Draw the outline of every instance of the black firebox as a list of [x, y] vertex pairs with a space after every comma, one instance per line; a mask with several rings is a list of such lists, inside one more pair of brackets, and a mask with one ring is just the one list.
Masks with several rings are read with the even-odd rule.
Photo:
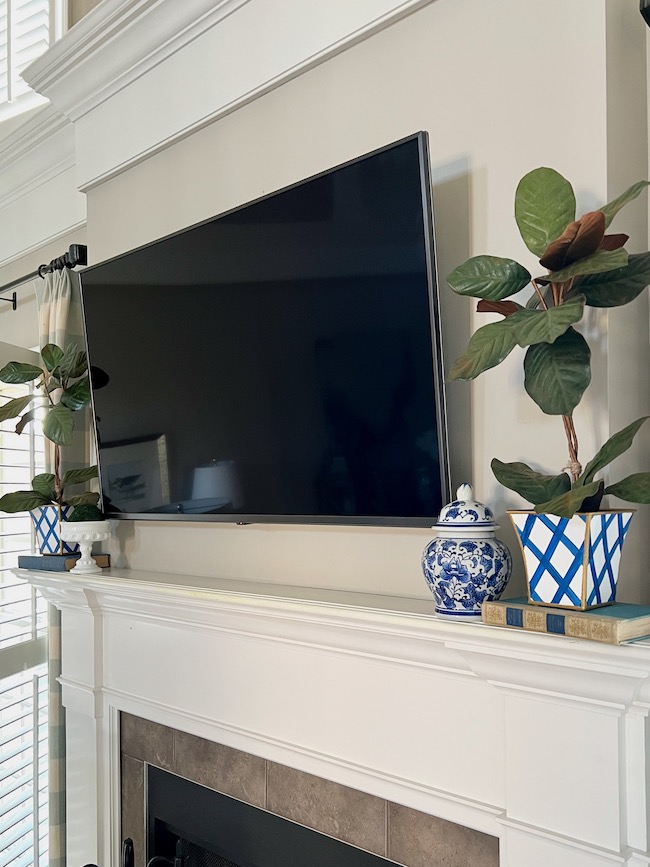
[[153, 766], [148, 766], [147, 779], [147, 867], [165, 867], [165, 863], [174, 867], [383, 867], [396, 863], [355, 847], [256, 807], [246, 804]]

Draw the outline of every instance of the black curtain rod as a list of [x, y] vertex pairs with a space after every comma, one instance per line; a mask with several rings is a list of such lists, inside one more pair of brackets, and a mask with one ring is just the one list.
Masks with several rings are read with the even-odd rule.
[[[66, 268], [73, 268], [78, 265], [87, 265], [87, 246], [78, 244], [72, 244], [64, 255], [53, 260], [48, 264], [40, 265], [37, 270], [0, 287], [0, 293], [7, 291], [29, 280], [38, 276], [43, 278], [45, 273], [49, 273]], [[17, 305], [17, 301], [16, 292], [14, 291], [11, 297], [0, 297], [0, 301], [6, 301], [12, 304], [12, 308], [15, 312]]]

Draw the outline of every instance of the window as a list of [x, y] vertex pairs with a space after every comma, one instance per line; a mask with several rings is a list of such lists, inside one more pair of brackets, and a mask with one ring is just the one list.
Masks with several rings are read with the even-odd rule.
[[[47, 715], [46, 604], [30, 585], [16, 579], [11, 572], [20, 553], [30, 553], [34, 547], [29, 515], [0, 513], [0, 867], [44, 867], [47, 863]], [[19, 436], [14, 431], [16, 419], [0, 423], [0, 494], [21, 488], [29, 488], [33, 475], [44, 470], [44, 439], [41, 431], [34, 432], [31, 425]], [[25, 393], [31, 385], [8, 385], [0, 382], [0, 405]], [[13, 350], [5, 344], [3, 348], [11, 355], [35, 363], [38, 358], [28, 359], [24, 350]]]
[[20, 76], [21, 72], [38, 57], [61, 35], [63, 22], [62, 17], [63, 0], [0, 0], [0, 120], [38, 104], [45, 102], [44, 98], [34, 93]]

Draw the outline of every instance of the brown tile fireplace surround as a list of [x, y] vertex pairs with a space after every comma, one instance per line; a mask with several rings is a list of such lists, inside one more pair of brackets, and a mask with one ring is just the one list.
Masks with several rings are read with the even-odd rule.
[[321, 778], [125, 713], [121, 713], [122, 838], [131, 837], [135, 844], [136, 867], [144, 867], [145, 813], [145, 763], [159, 767], [207, 787], [401, 864], [412, 867], [498, 867], [499, 847], [497, 838], [417, 811]]

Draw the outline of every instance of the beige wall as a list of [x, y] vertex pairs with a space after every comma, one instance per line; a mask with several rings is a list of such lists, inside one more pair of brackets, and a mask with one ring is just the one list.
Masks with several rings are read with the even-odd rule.
[[[614, 140], [611, 101], [622, 82], [607, 83], [608, 63], [615, 63], [606, 28], [611, 11], [606, 2], [560, 0], [474, 3], [469, 0], [438, 0], [413, 15], [89, 192], [88, 199], [89, 244], [94, 260], [100, 260], [302, 178], [421, 128], [430, 131], [440, 274], [444, 275], [467, 256], [483, 252], [514, 256], [531, 268], [535, 265], [519, 238], [512, 216], [514, 190], [521, 175], [539, 165], [552, 165], [572, 180], [584, 211], [621, 190], [607, 163], [629, 153], [624, 134]], [[314, 528], [175, 526], [134, 523], [119, 532], [130, 566], [205, 573], [426, 596], [418, 562], [430, 531]], [[471, 386], [456, 383], [448, 387], [454, 484], [473, 478], [479, 495], [500, 511], [519, 502], [499, 490], [488, 469], [491, 456], [525, 460], [557, 472], [565, 462], [565, 440], [558, 420], [544, 417], [522, 391], [521, 357], [515, 357]], [[597, 336], [593, 383], [576, 418], [584, 454], [590, 456], [608, 432], [607, 313], [591, 311], [588, 328]], [[469, 303], [453, 297], [441, 282], [448, 366], [462, 349], [468, 332], [480, 322]], [[629, 53], [626, 68], [645, 85], [644, 47]], [[633, 118], [636, 105], [623, 101], [615, 122], [624, 125]], [[629, 595], [639, 594], [639, 582], [633, 573], [628, 582]], [[647, 168], [625, 163], [635, 177], [643, 176]], [[644, 41], [643, 21], [637, 18], [638, 40]], [[633, 2], [622, 4], [629, 25]], [[580, 99], [569, 98], [578, 82]], [[543, 63], [537, 46], [547, 46]], [[507, 528], [501, 534], [516, 545]]]
[[75, 24], [92, 9], [99, 4], [100, 0], [68, 0], [68, 6], [69, 26], [73, 26]]
[[[645, 31], [636, 0], [491, 0], [436, 0], [417, 12], [91, 190], [87, 197], [89, 255], [93, 263], [211, 216], [420, 129], [430, 132], [439, 269], [442, 276], [470, 254], [511, 255], [533, 270], [537, 264], [521, 242], [512, 216], [514, 190], [522, 174], [539, 165], [553, 166], [574, 182], [581, 211], [600, 205], [647, 171]], [[126, 523], [119, 528], [119, 544], [130, 566], [428, 597], [419, 566], [420, 552], [432, 534], [426, 530]], [[448, 387], [453, 483], [473, 479], [479, 496], [494, 506], [505, 524], [500, 534], [515, 548], [516, 543], [503, 515], [506, 508], [523, 503], [499, 488], [488, 469], [491, 457], [523, 461], [558, 472], [567, 458], [564, 437], [558, 419], [545, 417], [522, 391], [521, 354], [515, 351], [505, 364], [470, 385], [452, 382]], [[594, 350], [594, 380], [575, 419], [586, 460], [609, 433], [647, 410], [647, 343], [647, 308], [614, 312], [590, 311], [587, 323]], [[469, 333], [487, 320], [472, 312], [472, 303], [455, 297], [440, 281], [447, 368], [464, 347]], [[634, 601], [649, 596], [641, 581], [647, 517], [632, 530], [632, 557], [625, 556], [623, 596]], [[614, 225], [631, 233], [635, 250], [647, 235], [646, 211], [639, 204]], [[77, 15], [92, 5], [72, 2]], [[195, 86], [210, 87], [209, 71]], [[641, 449], [635, 451], [635, 469], [641, 469]], [[631, 375], [635, 381], [631, 391], [622, 387]], [[622, 350], [634, 344], [634, 357]]]

